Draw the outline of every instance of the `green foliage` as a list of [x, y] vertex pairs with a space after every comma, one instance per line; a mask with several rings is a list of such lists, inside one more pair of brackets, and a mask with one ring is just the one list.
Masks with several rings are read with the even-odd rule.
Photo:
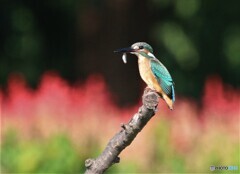
[[173, 145], [170, 139], [170, 126], [168, 121], [166, 120], [161, 120], [161, 124], [160, 122], [154, 131], [154, 133], [152, 136], [153, 142], [154, 140], [154, 145], [152, 150], [153, 152], [151, 158], [151, 164], [150, 162], [152, 172], [160, 171], [163, 172], [170, 172], [174, 173], [177, 172], [182, 173], [186, 172], [185, 167], [186, 167], [185, 162], [184, 156], [180, 155], [176, 150]]
[[53, 136], [46, 140], [34, 139], [29, 140], [25, 140], [19, 139], [17, 133], [13, 131], [6, 132], [3, 139], [1, 158], [2, 172], [19, 173], [69, 173], [84, 172], [84, 160], [81, 156], [81, 152], [78, 152], [69, 139], [66, 135], [61, 134]]

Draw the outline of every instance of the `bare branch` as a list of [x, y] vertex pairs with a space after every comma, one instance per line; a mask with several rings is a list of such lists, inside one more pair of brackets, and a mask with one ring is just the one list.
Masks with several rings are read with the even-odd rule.
[[110, 140], [105, 149], [100, 156], [95, 159], [88, 159], [85, 161], [85, 165], [86, 169], [85, 174], [101, 174], [105, 171], [112, 165], [120, 162], [120, 158], [118, 156], [121, 152], [124, 149], [128, 146], [129, 146], [136, 136], [143, 128], [152, 117], [154, 116], [156, 108], [158, 104], [159, 100], [159, 95], [154, 91], [148, 88], [145, 89], [142, 99], [143, 103], [143, 104], [139, 109], [138, 113], [135, 114], [130, 121], [126, 124], [122, 124], [121, 127], [122, 129]]

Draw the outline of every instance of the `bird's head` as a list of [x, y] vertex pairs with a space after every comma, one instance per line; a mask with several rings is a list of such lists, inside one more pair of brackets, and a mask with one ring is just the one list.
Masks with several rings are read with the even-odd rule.
[[143, 57], [150, 58], [155, 58], [154, 54], [153, 56], [153, 51], [152, 47], [148, 44], [144, 42], [139, 42], [135, 43], [130, 47], [118, 49], [115, 51], [113, 52], [118, 53], [129, 53], [137, 55], [137, 56], [142, 55]]

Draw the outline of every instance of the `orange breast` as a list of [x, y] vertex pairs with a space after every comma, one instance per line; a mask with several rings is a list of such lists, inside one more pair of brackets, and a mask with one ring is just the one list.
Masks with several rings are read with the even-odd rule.
[[139, 55], [138, 62], [140, 75], [143, 80], [150, 88], [155, 90], [161, 94], [163, 93], [163, 92], [157, 80], [152, 72], [149, 59], [142, 57], [144, 56]]
[[138, 61], [140, 75], [141, 77], [148, 86], [149, 87], [152, 89], [157, 91], [162, 97], [164, 99], [171, 110], [173, 109], [173, 102], [163, 91], [160, 85], [154, 75], [151, 69], [150, 63], [149, 59], [145, 58], [140, 55], [139, 54]]

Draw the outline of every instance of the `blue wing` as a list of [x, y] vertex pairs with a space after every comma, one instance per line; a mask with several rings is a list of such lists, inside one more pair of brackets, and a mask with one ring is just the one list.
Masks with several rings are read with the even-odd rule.
[[174, 83], [170, 74], [166, 68], [161, 62], [156, 59], [151, 59], [150, 61], [151, 69], [154, 75], [158, 81], [164, 93], [166, 93], [173, 101], [174, 103], [175, 99], [174, 84]]

